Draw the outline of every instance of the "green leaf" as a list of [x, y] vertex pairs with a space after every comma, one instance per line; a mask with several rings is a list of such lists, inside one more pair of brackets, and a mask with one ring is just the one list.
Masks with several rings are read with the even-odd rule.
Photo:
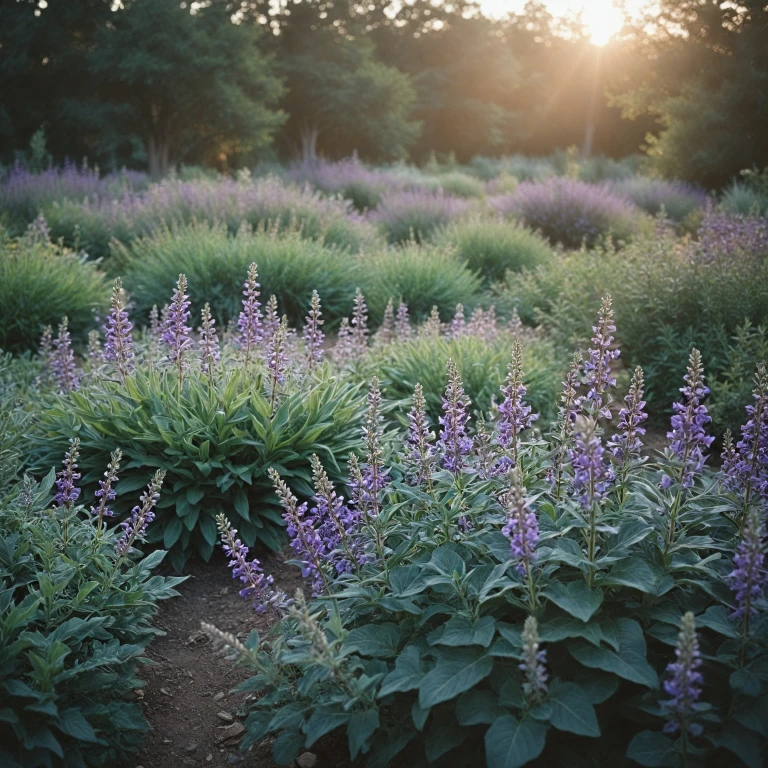
[[424, 675], [421, 669], [418, 649], [414, 646], [407, 646], [397, 658], [395, 664], [395, 668], [383, 680], [378, 696], [382, 697], [398, 691], [407, 691], [418, 687], [420, 682]]
[[354, 760], [361, 751], [364, 753], [368, 751], [366, 747], [367, 742], [379, 726], [379, 716], [377, 710], [366, 710], [366, 711], [355, 714], [350, 721], [347, 728], [348, 741], [351, 759]]
[[651, 768], [676, 768], [681, 763], [676, 753], [673, 741], [659, 732], [644, 731], [635, 735], [629, 745], [626, 754], [628, 758], [642, 765]]
[[424, 743], [426, 756], [429, 763], [434, 763], [442, 756], [461, 744], [467, 736], [467, 730], [458, 726], [451, 710], [442, 709], [436, 713], [425, 736]]
[[761, 687], [761, 683], [758, 677], [757, 677], [747, 669], [742, 668], [735, 671], [730, 675], [729, 682], [732, 689], [740, 692], [749, 697], [757, 697], [760, 693]]
[[723, 606], [710, 606], [703, 614], [696, 617], [696, 624], [697, 628], [708, 628], [720, 634], [733, 639], [737, 639], [740, 635], [739, 630], [735, 624], [728, 617], [728, 610]]
[[600, 730], [593, 706], [587, 694], [578, 685], [567, 682], [552, 686], [548, 699], [552, 707], [551, 722], [558, 730], [571, 732], [581, 736], [600, 737]]
[[493, 667], [493, 659], [477, 649], [449, 649], [438, 658], [436, 666], [425, 676], [419, 687], [419, 703], [422, 708], [430, 707], [442, 702], [452, 699], [475, 685], [490, 674]]
[[615, 563], [608, 573], [599, 577], [598, 584], [608, 587], [617, 586], [623, 586], [639, 590], [644, 593], [655, 595], [662, 594], [674, 586], [674, 580], [662, 571], [656, 573], [645, 560], [635, 557], [629, 557]]
[[444, 625], [436, 630], [428, 636], [428, 642], [432, 645], [441, 645], [455, 647], [477, 645], [488, 648], [494, 636], [496, 623], [494, 618], [490, 616], [483, 617], [478, 622], [472, 622], [469, 618], [457, 616], [451, 619]]
[[611, 672], [623, 678], [651, 688], [657, 687], [658, 679], [655, 671], [646, 661], [646, 646], [641, 627], [635, 620], [620, 618], [615, 621], [617, 626], [620, 648], [618, 652], [611, 649], [589, 645], [579, 640], [568, 646], [568, 650], [575, 659], [585, 666]]
[[166, 549], [170, 549], [178, 540], [181, 534], [182, 528], [181, 520], [177, 517], [174, 517], [170, 519], [165, 527], [163, 534], [163, 544]]
[[761, 755], [761, 741], [756, 733], [731, 722], [727, 724], [721, 733], [715, 737], [710, 737], [712, 743], [735, 754], [748, 768], [765, 768]]
[[419, 594], [424, 590], [425, 586], [422, 567], [415, 564], [396, 567], [390, 571], [389, 578], [393, 596], [398, 597], [411, 597]]
[[452, 549], [447, 546], [443, 546], [434, 550], [430, 563], [437, 571], [446, 576], [452, 578], [454, 573], [458, 573], [459, 576], [463, 576], [466, 570], [466, 565], [463, 559]]
[[460, 695], [456, 705], [456, 717], [460, 725], [465, 726], [494, 723], [496, 719], [505, 713], [504, 709], [499, 705], [497, 696], [489, 690], [472, 690]]
[[380, 625], [370, 624], [351, 630], [343, 643], [343, 653], [357, 652], [364, 656], [379, 658], [390, 658], [396, 656], [400, 640], [400, 630], [398, 626], [391, 623]]
[[305, 739], [303, 734], [292, 731], [283, 731], [278, 736], [273, 745], [273, 760], [279, 765], [283, 765], [290, 766], [303, 748]]
[[343, 712], [336, 712], [317, 709], [312, 715], [308, 721], [304, 724], [304, 732], [306, 736], [305, 745], [308, 748], [324, 735], [348, 723], [352, 717], [351, 713]]
[[94, 743], [98, 741], [97, 735], [90, 724], [83, 715], [80, 709], [72, 708], [61, 712], [56, 726], [64, 733], [80, 741]]
[[565, 585], [560, 582], [553, 582], [543, 591], [543, 595], [570, 614], [584, 622], [588, 621], [601, 605], [603, 598], [603, 593], [601, 589], [589, 589], [584, 581], [578, 580]]
[[485, 737], [486, 757], [487, 768], [518, 768], [537, 758], [543, 750], [546, 742], [546, 726], [528, 717], [519, 722], [511, 715], [504, 715], [496, 720], [486, 733]]

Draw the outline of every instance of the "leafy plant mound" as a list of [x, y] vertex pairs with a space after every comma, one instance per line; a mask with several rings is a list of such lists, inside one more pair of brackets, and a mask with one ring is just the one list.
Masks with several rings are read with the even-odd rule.
[[114, 506], [116, 513], [128, 512], [132, 502], [125, 496], [143, 485], [148, 467], [167, 471], [166, 488], [157, 510], [158, 519], [150, 531], [150, 539], [170, 550], [170, 561], [178, 571], [193, 552], [209, 560], [216, 540], [215, 516], [223, 511], [232, 516], [249, 546], [256, 541], [273, 549], [280, 549], [282, 522], [267, 474], [269, 466], [286, 473], [297, 492], [309, 492], [308, 458], [312, 452], [322, 455], [339, 477], [341, 461], [353, 446], [363, 403], [356, 386], [325, 376], [291, 388], [274, 409], [265, 387], [265, 374], [256, 364], [247, 369], [235, 368], [224, 372], [212, 386], [207, 378], [187, 376], [181, 387], [173, 373], [139, 369], [123, 383], [107, 381], [52, 399], [43, 407], [31, 435], [27, 460], [34, 471], [47, 466], [65, 451], [70, 439], [78, 437], [81, 443], [83, 483], [87, 491], [94, 490], [114, 445], [120, 446], [126, 461]]
[[55, 478], [53, 470], [39, 486], [27, 478], [0, 498], [0, 764], [9, 768], [92, 766], [107, 768], [129, 759], [139, 748], [149, 728], [140, 704], [126, 699], [129, 693], [144, 684], [136, 677], [137, 664], [143, 661], [143, 651], [158, 631], [150, 623], [158, 602], [176, 595], [175, 586], [184, 579], [151, 575], [166, 553], [158, 549], [144, 558], [131, 546], [124, 550], [115, 547], [124, 531], [116, 526], [108, 531], [94, 520], [85, 520], [86, 510], [71, 503], [51, 502], [50, 492]]

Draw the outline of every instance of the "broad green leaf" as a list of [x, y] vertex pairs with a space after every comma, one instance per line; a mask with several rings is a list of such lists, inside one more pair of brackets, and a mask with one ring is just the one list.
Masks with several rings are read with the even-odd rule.
[[546, 727], [541, 723], [531, 718], [525, 718], [520, 722], [511, 715], [504, 715], [496, 720], [486, 733], [485, 737], [486, 757], [487, 768], [520, 768], [538, 757], [544, 749], [546, 738]]
[[178, 540], [181, 534], [182, 528], [181, 520], [177, 517], [173, 517], [168, 522], [163, 531], [163, 544], [166, 549], [170, 549]]
[[283, 731], [278, 736], [273, 745], [273, 760], [279, 765], [290, 766], [303, 748], [305, 740], [304, 735], [298, 732], [292, 731]]
[[346, 712], [327, 711], [322, 709], [319, 709], [314, 711], [310, 718], [305, 724], [303, 729], [306, 737], [304, 745], [308, 748], [323, 736], [339, 727], [348, 723], [351, 719], [352, 715]]
[[398, 626], [391, 623], [381, 625], [371, 624], [352, 629], [344, 641], [343, 648], [344, 653], [357, 652], [364, 656], [368, 656], [376, 658], [390, 658], [396, 655], [400, 640], [400, 630]]
[[659, 732], [649, 731], [644, 731], [635, 735], [629, 744], [626, 754], [628, 758], [642, 765], [651, 768], [676, 768], [680, 765], [680, 761], [676, 753], [673, 741]]
[[733, 639], [737, 639], [740, 635], [739, 628], [728, 616], [728, 610], [723, 606], [719, 605], [717, 606], [710, 606], [703, 614], [696, 617], [696, 624], [699, 629], [705, 627], [720, 634]]
[[581, 736], [600, 737], [600, 730], [593, 706], [587, 694], [577, 684], [565, 682], [558, 685], [553, 685], [547, 700], [552, 705], [551, 722], [559, 730], [571, 732]]
[[392, 590], [393, 596], [398, 597], [411, 597], [422, 593], [425, 587], [422, 567], [415, 564], [396, 567], [391, 570], [389, 575], [389, 579]]
[[601, 605], [603, 598], [603, 593], [601, 589], [589, 589], [584, 581], [578, 580], [564, 585], [559, 582], [553, 582], [543, 591], [543, 595], [568, 613], [584, 622], [588, 621]]
[[379, 716], [377, 710], [368, 710], [356, 713], [348, 723], [347, 729], [350, 757], [354, 760], [361, 751], [366, 752], [365, 745], [379, 726]]
[[493, 667], [493, 659], [477, 649], [448, 649], [441, 654], [436, 665], [424, 678], [419, 687], [419, 703], [422, 708], [431, 707], [441, 702], [450, 700], [472, 687], [489, 675]]
[[717, 736], [709, 737], [712, 743], [735, 754], [748, 768], [764, 768], [764, 763], [761, 756], [761, 740], [755, 732], [746, 729], [737, 724], [730, 722]]
[[382, 697], [394, 692], [411, 690], [417, 688], [424, 674], [421, 669], [418, 649], [414, 646], [407, 646], [398, 656], [395, 663], [395, 668], [383, 680], [378, 696]]
[[425, 735], [424, 743], [426, 756], [429, 763], [434, 763], [441, 757], [462, 743], [466, 737], [468, 731], [457, 725], [456, 719], [450, 710], [442, 709], [435, 714]]
[[454, 573], [458, 573], [459, 576], [463, 576], [466, 570], [466, 565], [463, 559], [452, 549], [446, 546], [442, 546], [433, 551], [430, 563], [438, 572], [448, 577], [452, 578]]
[[473, 623], [469, 618], [457, 616], [451, 619], [444, 625], [436, 630], [427, 637], [431, 645], [441, 645], [455, 647], [477, 645], [488, 647], [492, 641], [495, 631], [495, 619], [489, 615]]
[[499, 705], [497, 696], [489, 690], [472, 690], [460, 695], [456, 705], [456, 717], [460, 725], [465, 726], [494, 723], [498, 717], [505, 714], [505, 710]]

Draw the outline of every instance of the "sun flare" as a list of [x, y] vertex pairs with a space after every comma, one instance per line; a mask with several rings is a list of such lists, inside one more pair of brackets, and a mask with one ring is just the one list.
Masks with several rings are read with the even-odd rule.
[[583, 5], [582, 18], [591, 40], [595, 45], [602, 46], [608, 43], [611, 38], [621, 30], [624, 20], [621, 10], [615, 6], [611, 0], [590, 0]]

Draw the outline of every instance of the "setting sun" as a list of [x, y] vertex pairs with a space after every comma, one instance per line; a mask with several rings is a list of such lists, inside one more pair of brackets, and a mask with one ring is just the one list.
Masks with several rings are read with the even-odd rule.
[[591, 41], [596, 45], [601, 46], [606, 44], [622, 27], [624, 19], [621, 10], [615, 6], [611, 0], [591, 0], [583, 6], [582, 16], [584, 24], [590, 35]]

